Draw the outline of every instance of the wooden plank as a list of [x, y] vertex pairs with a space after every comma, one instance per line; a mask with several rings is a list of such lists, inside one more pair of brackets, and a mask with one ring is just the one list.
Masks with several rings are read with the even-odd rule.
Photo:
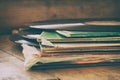
[[0, 46], [1, 44], [0, 49], [2, 50], [9, 54], [10, 54], [22, 60], [24, 60], [22, 53], [22, 48], [16, 44], [9, 40], [9, 35], [4, 35], [6, 36], [0, 36]]
[[43, 71], [25, 71], [23, 65], [24, 65], [22, 61], [18, 59], [17, 58], [5, 53], [6, 52], [0, 51], [0, 80], [57, 80], [57, 78], [52, 75], [48, 74]]
[[54, 70], [49, 71], [49, 73], [51, 73], [55, 75], [55, 76], [60, 78], [62, 80], [79, 80], [77, 79], [82, 80], [89, 80], [87, 79], [92, 80], [119, 80], [120, 78], [120, 67], [88, 67], [90, 68], [87, 67], [85, 68], [78, 68], [74, 69], [76, 68], [72, 69], [68, 69]]
[[119, 6], [120, 8], [120, 1], [118, 0], [91, 0], [93, 1], [85, 0], [51, 0], [29, 0], [31, 1], [26, 0], [22, 0], [18, 1], [14, 0], [6, 0], [8, 1], [1, 0], [0, 3], [0, 27], [0, 33], [5, 32], [9, 32], [6, 30], [10, 30], [12, 28], [16, 28], [21, 25], [26, 24], [24, 23], [30, 22], [42, 20], [54, 19], [77, 18], [105, 18], [111, 17], [118, 18], [120, 13]]

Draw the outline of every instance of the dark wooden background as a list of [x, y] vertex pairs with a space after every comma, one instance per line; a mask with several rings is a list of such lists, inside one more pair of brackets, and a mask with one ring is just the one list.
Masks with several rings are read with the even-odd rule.
[[6, 32], [10, 32], [11, 29], [19, 27], [24, 24], [29, 22], [45, 20], [56, 19], [76, 18], [120, 18], [120, 0], [0, 0], [0, 34]]

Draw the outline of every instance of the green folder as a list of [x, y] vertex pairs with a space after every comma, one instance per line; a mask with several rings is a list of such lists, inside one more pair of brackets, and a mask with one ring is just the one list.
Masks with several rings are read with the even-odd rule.
[[[109, 36], [108, 37], [88, 37], [88, 36], [85, 37], [65, 37], [65, 36], [63, 36], [57, 33], [56, 31], [44, 31], [41, 33], [41, 36], [43, 36], [45, 39], [47, 39], [48, 41], [50, 41], [50, 42], [104, 42], [104, 41], [114, 41], [115, 43], [116, 41], [120, 41], [120, 37], [118, 36], [117, 37], [109, 37]], [[41, 37], [37, 39], [38, 42], [41, 42]], [[87, 34], [87, 35], [89, 35]], [[94, 35], [94, 34], [93, 34]], [[89, 36], [90, 36], [90, 35]]]
[[69, 31], [61, 30], [57, 30], [56, 32], [61, 35], [65, 36], [66, 37], [100, 37], [113, 36], [120, 36], [120, 32], [90, 32], [76, 31]]

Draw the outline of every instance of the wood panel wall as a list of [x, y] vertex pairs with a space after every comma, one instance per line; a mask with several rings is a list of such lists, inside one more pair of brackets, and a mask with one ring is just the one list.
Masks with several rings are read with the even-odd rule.
[[20, 26], [23, 24], [30, 22], [43, 20], [54, 19], [58, 19], [75, 18], [109, 18], [107, 17], [114, 18], [120, 18], [120, 0], [0, 0], [0, 33], [6, 32], [5, 31], [5, 30], [7, 31]]

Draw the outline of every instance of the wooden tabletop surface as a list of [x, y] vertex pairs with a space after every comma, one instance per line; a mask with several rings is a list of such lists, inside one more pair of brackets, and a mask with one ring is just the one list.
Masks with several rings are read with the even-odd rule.
[[55, 69], [49, 70], [33, 70], [25, 71], [24, 68], [24, 58], [21, 51], [22, 51], [21, 47], [18, 46], [14, 43], [9, 40], [9, 36], [7, 35], [3, 35], [1, 36], [0, 37], [0, 80], [120, 80], [120, 66], [104, 66], [88, 67], [75, 68], [61, 69], [57, 69], [53, 70]]

